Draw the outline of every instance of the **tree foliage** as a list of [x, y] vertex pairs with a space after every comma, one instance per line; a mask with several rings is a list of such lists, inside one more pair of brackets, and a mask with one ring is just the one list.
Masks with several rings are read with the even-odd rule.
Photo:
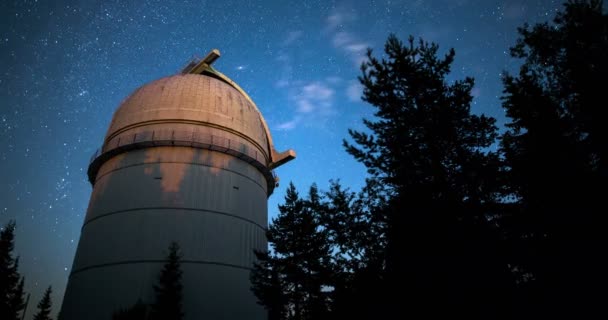
[[38, 310], [33, 319], [36, 320], [51, 320], [51, 318], [50, 314], [52, 310], [52, 304], [51, 297], [52, 289], [50, 285], [46, 290], [44, 294], [42, 299], [39, 302], [37, 306]]
[[289, 302], [285, 294], [287, 289], [284, 287], [284, 283], [281, 279], [282, 275], [279, 259], [265, 251], [256, 251], [255, 253], [258, 260], [255, 265], [251, 275], [252, 290], [254, 294], [258, 299], [259, 303], [265, 307], [268, 312], [268, 320], [279, 320], [287, 318]]
[[603, 197], [606, 193], [608, 133], [602, 116], [605, 108], [605, 77], [608, 72], [608, 17], [603, 11], [602, 1], [567, 1], [552, 23], [541, 23], [531, 27], [527, 25], [519, 29], [520, 38], [511, 50], [511, 56], [524, 60], [518, 74], [504, 76], [503, 106], [511, 120], [501, 140], [501, 146], [508, 168], [508, 192], [516, 197], [519, 210], [510, 225], [517, 241], [517, 254], [515, 262], [523, 275], [520, 280], [525, 293], [536, 300], [534, 313], [544, 315], [553, 312], [555, 316], [564, 316], [564, 312], [572, 312], [571, 316], [598, 310], [589, 307], [601, 304], [593, 292], [605, 286], [605, 267], [598, 255], [607, 243], [601, 221], [606, 207]]
[[366, 186], [357, 194], [342, 186], [339, 181], [330, 181], [329, 191], [323, 193], [321, 224], [328, 234], [332, 249], [333, 275], [331, 276], [333, 288], [331, 306], [332, 316], [336, 318], [364, 319], [377, 318], [384, 313], [378, 308], [384, 298], [381, 285], [384, 277], [385, 263], [385, 254], [387, 242], [386, 195], [383, 188], [373, 180], [369, 180]]
[[152, 305], [151, 319], [155, 320], [180, 320], [183, 318], [182, 305], [182, 285], [181, 280], [182, 276], [181, 263], [180, 264], [181, 256], [179, 250], [179, 246], [176, 242], [172, 242], [169, 247], [169, 252], [167, 256], [167, 261], [160, 273], [158, 285], [154, 285], [155, 297], [155, 301]]
[[376, 307], [382, 299], [379, 286], [385, 265], [386, 229], [385, 205], [383, 188], [371, 181], [358, 195], [343, 187], [339, 181], [331, 181], [329, 191], [320, 192], [314, 184], [310, 189], [306, 198], [301, 198], [292, 183], [288, 188], [284, 203], [279, 206], [280, 213], [270, 226], [267, 235], [272, 250], [268, 252], [257, 252], [258, 261], [251, 276], [253, 292], [269, 312], [269, 319], [317, 319], [340, 318], [372, 318], [378, 314]]
[[272, 248], [272, 252], [257, 252], [258, 262], [252, 275], [253, 290], [262, 305], [266, 306], [271, 319], [323, 319], [327, 317], [328, 307], [330, 296], [324, 288], [330, 286], [331, 264], [330, 246], [327, 237], [327, 232], [320, 226], [320, 196], [316, 186], [311, 186], [306, 200], [300, 197], [294, 185], [290, 183], [285, 198], [285, 203], [279, 206], [280, 214], [273, 221], [267, 232], [267, 236]]
[[24, 308], [24, 278], [18, 273], [19, 257], [13, 257], [14, 243], [14, 238], [15, 222], [11, 221], [4, 226], [0, 232], [0, 319], [12, 320], [16, 320], [20, 319], [20, 314]]
[[474, 82], [471, 77], [448, 84], [445, 78], [449, 73], [455, 54], [453, 48], [442, 58], [437, 58], [438, 46], [421, 40], [417, 43], [411, 37], [406, 45], [391, 34], [385, 46], [386, 58], [378, 59], [368, 50], [368, 61], [362, 65], [363, 100], [368, 102], [376, 109], [375, 120], [363, 119], [371, 133], [348, 130], [356, 144], [344, 143], [348, 152], [365, 165], [372, 176], [378, 178], [401, 197], [415, 191], [427, 197], [416, 202], [426, 202], [428, 197], [441, 201], [462, 202], [466, 197], [475, 200], [481, 197], [470, 185], [474, 183], [466, 174], [468, 167], [487, 160], [482, 148], [488, 147], [496, 136], [495, 119], [470, 114], [471, 92]]
[[[492, 118], [471, 113], [473, 79], [446, 81], [455, 55], [453, 49], [440, 59], [437, 45], [412, 38], [405, 44], [392, 35], [385, 44], [384, 57], [376, 58], [370, 49], [362, 68], [363, 99], [376, 109], [374, 120], [363, 119], [368, 131], [349, 131], [353, 142], [344, 142], [347, 151], [366, 166], [370, 176], [362, 192], [354, 193], [332, 181], [329, 191], [320, 194], [314, 185], [306, 199], [300, 199], [292, 184], [288, 189], [284, 205], [279, 206], [280, 214], [269, 227], [268, 236], [273, 251], [259, 255], [260, 261], [253, 275], [253, 288], [261, 303], [269, 309], [273, 318], [306, 319], [313, 308], [307, 302], [308, 297], [324, 297], [317, 306], [327, 309], [322, 315], [344, 318], [385, 318], [405, 315], [431, 317], [447, 315], [480, 318], [509, 318], [508, 305], [513, 292], [513, 279], [504, 254], [503, 237], [494, 220], [501, 206], [500, 157], [488, 148], [496, 141], [497, 129]], [[309, 266], [315, 266], [313, 273], [303, 271]]]
[[406, 44], [391, 35], [384, 48], [384, 57], [378, 58], [368, 51], [368, 61], [362, 65], [363, 100], [375, 107], [375, 120], [364, 119], [368, 132], [349, 131], [354, 143], [344, 142], [347, 151], [366, 166], [371, 176], [388, 189], [388, 212], [387, 291], [399, 290], [407, 295], [405, 302], [388, 298], [387, 310], [393, 313], [443, 312], [432, 306], [441, 305], [452, 313], [467, 316], [480, 316], [501, 308], [488, 298], [488, 289], [492, 287], [505, 289], [508, 271], [506, 262], [498, 255], [498, 234], [488, 222], [487, 216], [497, 199], [500, 186], [497, 181], [500, 165], [498, 155], [488, 149], [498, 136], [494, 118], [471, 113], [473, 78], [451, 81], [446, 80], [455, 56], [453, 48], [442, 57], [438, 57], [438, 45], [410, 37]]

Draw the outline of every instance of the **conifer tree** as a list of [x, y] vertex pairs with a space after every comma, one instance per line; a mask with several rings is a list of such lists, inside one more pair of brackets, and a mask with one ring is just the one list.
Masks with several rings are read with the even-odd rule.
[[264, 306], [268, 313], [268, 320], [281, 320], [286, 318], [287, 310], [287, 302], [284, 293], [284, 285], [281, 279], [282, 275], [280, 268], [280, 261], [266, 251], [256, 251], [255, 253], [258, 260], [254, 265], [254, 269], [251, 273], [252, 290], [254, 294], [258, 299], [258, 303]]
[[378, 185], [370, 181], [358, 195], [342, 186], [339, 181], [330, 181], [330, 189], [324, 193], [321, 220], [321, 224], [328, 234], [328, 240], [331, 247], [331, 257], [333, 267], [331, 301], [330, 309], [333, 317], [343, 319], [372, 319], [378, 317], [378, 308], [381, 297], [379, 293], [382, 288], [378, 284], [382, 282], [382, 278], [385, 271], [384, 264], [384, 257], [386, 245], [386, 218], [383, 211], [385, 200]]
[[290, 183], [285, 198], [285, 203], [279, 206], [279, 215], [272, 222], [267, 232], [268, 240], [272, 248], [271, 252], [257, 252], [260, 262], [255, 267], [252, 273], [253, 291], [259, 299], [260, 304], [264, 305], [273, 318], [283, 315], [284, 319], [323, 319], [328, 315], [329, 294], [322, 289], [330, 283], [331, 267], [330, 247], [326, 232], [320, 228], [319, 214], [321, 210], [321, 198], [315, 185], [311, 186], [307, 199], [301, 199], [294, 185]]
[[14, 238], [15, 222], [11, 221], [4, 226], [0, 232], [0, 319], [12, 320], [16, 320], [20, 319], [20, 314], [24, 308], [24, 300], [23, 296], [24, 278], [20, 276], [18, 270], [19, 262], [19, 258], [13, 257], [14, 243]]
[[599, 311], [603, 303], [595, 293], [607, 285], [605, 271], [607, 267], [600, 255], [608, 243], [603, 221], [607, 206], [605, 200], [607, 180], [608, 128], [605, 124], [606, 76], [608, 72], [608, 15], [604, 13], [602, 1], [592, 0], [567, 2], [551, 23], [540, 23], [531, 27], [527, 25], [519, 29], [520, 38], [511, 50], [511, 56], [524, 60], [518, 74], [504, 76], [503, 106], [511, 120], [501, 141], [501, 148], [508, 166], [508, 190], [515, 199], [519, 209], [512, 222], [512, 233], [517, 236], [516, 264], [521, 276], [518, 281], [523, 290], [521, 296], [527, 296], [529, 309], [521, 312], [537, 317], [589, 317]]
[[180, 262], [181, 258], [179, 250], [179, 246], [176, 242], [172, 242], [169, 247], [169, 252], [166, 259], [167, 260], [159, 276], [159, 282], [154, 287], [156, 298], [154, 304], [152, 304], [152, 320], [180, 320], [183, 318], [182, 305], [182, 282], [181, 284], [182, 272]]
[[485, 215], [487, 206], [496, 201], [498, 186], [495, 182], [499, 166], [498, 156], [486, 149], [495, 141], [498, 132], [493, 118], [472, 114], [470, 110], [474, 82], [472, 78], [450, 82], [446, 79], [455, 56], [453, 48], [442, 58], [438, 58], [438, 45], [411, 38], [404, 44], [392, 34], [386, 42], [383, 58], [376, 58], [368, 51], [368, 61], [363, 63], [361, 81], [364, 89], [362, 98], [376, 109], [375, 119], [363, 119], [370, 133], [348, 130], [354, 143], [344, 142], [347, 151], [367, 167], [368, 172], [376, 183], [385, 187], [385, 192], [389, 195], [387, 213], [388, 238], [386, 288], [379, 292], [401, 292], [401, 295], [386, 294], [387, 306], [375, 308], [387, 311], [386, 317], [407, 313], [436, 318], [446, 312], [453, 316], [478, 317], [482, 314], [487, 317], [505, 317], [504, 312], [495, 303], [502, 299], [488, 298], [494, 294], [500, 295], [501, 290], [493, 289], [489, 295], [489, 288], [503, 288], [495, 279], [505, 279], [502, 274], [508, 274], [507, 263], [496, 254], [497, 248], [485, 245], [495, 242]]
[[34, 320], [51, 320], [50, 314], [52, 310], [52, 306], [51, 297], [52, 289], [50, 285], [46, 290], [43, 297], [40, 301], [37, 306], [38, 310], [34, 317]]

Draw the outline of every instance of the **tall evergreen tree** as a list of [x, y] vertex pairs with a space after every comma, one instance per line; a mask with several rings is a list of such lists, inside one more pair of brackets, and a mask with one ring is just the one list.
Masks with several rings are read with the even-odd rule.
[[379, 302], [383, 297], [378, 293], [382, 288], [377, 285], [381, 283], [385, 269], [384, 256], [386, 245], [386, 234], [385, 199], [381, 193], [382, 189], [372, 181], [368, 181], [366, 186], [358, 195], [341, 186], [340, 181], [330, 181], [330, 190], [324, 193], [321, 224], [326, 231], [331, 248], [333, 269], [331, 303], [332, 316], [336, 318], [357, 319], [371, 319], [377, 317]]
[[341, 186], [339, 181], [331, 181], [329, 192], [319, 192], [313, 184], [306, 199], [300, 198], [293, 184], [289, 186], [284, 204], [279, 206], [280, 215], [273, 220], [268, 232], [268, 239], [273, 250], [269, 252], [256, 252], [258, 261], [251, 276], [253, 292], [269, 312], [269, 319], [373, 318], [377, 315], [376, 302], [380, 300], [378, 283], [384, 268], [384, 248], [386, 244], [386, 222], [381, 209], [385, 207], [381, 187], [370, 182], [358, 195]]
[[52, 306], [51, 297], [52, 289], [50, 285], [46, 290], [43, 297], [40, 301], [37, 306], [38, 310], [34, 317], [34, 320], [51, 320], [50, 314], [52, 310]]
[[267, 232], [268, 240], [272, 248], [271, 252], [258, 253], [260, 261], [255, 267], [252, 273], [253, 289], [261, 304], [265, 306], [273, 318], [283, 315], [284, 319], [327, 319], [330, 299], [329, 294], [324, 288], [330, 284], [331, 266], [330, 246], [327, 240], [327, 233], [320, 227], [319, 214], [321, 210], [321, 198], [315, 185], [311, 186], [307, 199], [301, 199], [294, 185], [290, 183], [285, 198], [285, 203], [279, 206], [280, 213], [277, 218], [273, 220]]
[[258, 303], [264, 306], [268, 312], [268, 320], [279, 320], [286, 319], [288, 312], [288, 303], [284, 291], [285, 285], [281, 278], [283, 277], [281, 270], [281, 263], [275, 256], [270, 254], [266, 251], [256, 251], [255, 253], [258, 260], [254, 265], [254, 269], [251, 274], [252, 291], [258, 299]]
[[167, 261], [160, 273], [158, 285], [153, 286], [156, 296], [155, 302], [152, 305], [152, 320], [180, 320], [183, 318], [182, 305], [182, 285], [181, 281], [182, 275], [181, 264], [180, 262], [181, 258], [179, 250], [179, 246], [176, 242], [172, 242], [169, 247], [169, 252], [166, 259]]
[[505, 317], [502, 305], [497, 305], [498, 298], [488, 298], [494, 294], [500, 295], [500, 289], [507, 283], [498, 283], [495, 279], [506, 279], [508, 273], [507, 266], [489, 243], [495, 243], [486, 218], [486, 206], [496, 201], [498, 186], [494, 181], [499, 166], [498, 156], [486, 150], [494, 141], [497, 135], [494, 119], [470, 113], [474, 81], [470, 78], [449, 83], [446, 79], [455, 55], [452, 49], [442, 58], [437, 58], [438, 46], [421, 40], [417, 42], [411, 37], [406, 45], [391, 34], [385, 45], [385, 57], [381, 59], [374, 57], [370, 49], [367, 54], [368, 60], [362, 66], [363, 100], [376, 107], [375, 120], [363, 119], [370, 132], [349, 131], [354, 143], [344, 142], [347, 151], [366, 166], [373, 179], [386, 187], [386, 193], [390, 195], [388, 211], [387, 292], [400, 292], [406, 295], [387, 295], [388, 306], [378, 310], [387, 310], [387, 315], [408, 313], [423, 314], [427, 317], [438, 316], [443, 312], [470, 317]]
[[24, 278], [18, 273], [19, 258], [13, 257], [14, 243], [14, 238], [15, 222], [11, 221], [4, 226], [0, 232], [0, 319], [13, 320], [20, 319], [20, 314], [25, 307], [23, 295]]
[[603, 11], [603, 1], [588, 0], [584, 1], [568, 1], [552, 22], [519, 28], [520, 39], [511, 50], [511, 55], [524, 61], [517, 75], [506, 75], [503, 81], [505, 86], [503, 106], [511, 120], [501, 141], [501, 147], [508, 165], [509, 190], [516, 198], [520, 209], [513, 222], [514, 232], [518, 237], [517, 264], [523, 276], [520, 280], [525, 294], [532, 302], [527, 305], [532, 308], [521, 311], [534, 316], [560, 316], [581, 317], [581, 313], [594, 313], [603, 303], [595, 293], [607, 285], [604, 260], [601, 255], [608, 243], [602, 221], [606, 210], [605, 198], [608, 175], [607, 165], [608, 129], [604, 122], [606, 78], [608, 70], [608, 17]]

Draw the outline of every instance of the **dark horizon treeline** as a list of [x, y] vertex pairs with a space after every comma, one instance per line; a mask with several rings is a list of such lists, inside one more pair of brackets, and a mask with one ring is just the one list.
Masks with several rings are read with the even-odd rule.
[[391, 34], [379, 59], [369, 51], [362, 68], [363, 99], [375, 108], [375, 119], [364, 119], [367, 132], [349, 131], [351, 140], [344, 140], [346, 151], [366, 166], [369, 175], [364, 189], [356, 194], [333, 180], [328, 191], [320, 192], [314, 184], [303, 198], [291, 183], [279, 214], [270, 224], [267, 235], [272, 250], [256, 253], [259, 261], [251, 275], [253, 291], [269, 313], [269, 319], [317, 319], [340, 318], [359, 319], [410, 318], [414, 319], [451, 318], [502, 319], [589, 318], [605, 314], [606, 262], [606, 227], [601, 216], [605, 214], [607, 129], [603, 116], [608, 70], [608, 17], [603, 11], [603, 1], [568, 1], [552, 22], [518, 28], [519, 38], [510, 55], [524, 61], [517, 74], [503, 76], [502, 106], [508, 118], [505, 131], [500, 134], [493, 118], [471, 114], [473, 79], [446, 82], [455, 54], [453, 50], [438, 58], [438, 45], [411, 38], [404, 44]]
[[[15, 239], [14, 233], [16, 225], [15, 221], [10, 221], [5, 225], [0, 228], [0, 320], [21, 320], [27, 306], [26, 303], [24, 287], [25, 279], [18, 271], [19, 263], [19, 257], [14, 257], [13, 254]], [[34, 315], [34, 320], [51, 320], [50, 315], [52, 302], [51, 297], [52, 289], [49, 285], [37, 306], [38, 311]]]
[[[150, 303], [140, 300], [136, 301], [133, 306], [127, 306], [118, 310], [112, 310], [112, 320], [181, 320], [184, 316], [182, 308], [182, 277], [180, 248], [178, 243], [173, 242], [169, 244], [166, 262], [158, 275], [158, 283], [153, 288], [155, 295], [154, 301]], [[15, 221], [10, 221], [0, 228], [0, 320], [20, 320], [24, 318], [27, 307], [25, 299], [24, 284], [25, 278], [18, 272], [19, 257], [14, 257], [13, 253], [15, 241], [14, 233], [16, 225]], [[33, 320], [51, 320], [52, 303], [51, 298], [52, 289], [49, 285], [37, 306], [37, 312], [33, 315]]]

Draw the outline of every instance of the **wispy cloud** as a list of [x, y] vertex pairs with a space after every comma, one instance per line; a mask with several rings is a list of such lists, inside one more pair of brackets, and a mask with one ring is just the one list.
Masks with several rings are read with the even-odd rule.
[[310, 99], [325, 101], [333, 96], [334, 90], [319, 82], [313, 82], [302, 87], [302, 94], [305, 98]]
[[295, 128], [299, 121], [299, 118], [293, 118], [295, 119], [285, 122], [281, 123], [277, 125], [277, 129], [280, 130], [286, 131], [287, 130], [291, 130]]
[[334, 89], [324, 83], [318, 82], [314, 82], [305, 85], [300, 88], [300, 93], [295, 98], [298, 107], [297, 110], [300, 113], [304, 113], [319, 112], [324, 113], [330, 110], [333, 103]]
[[290, 83], [289, 80], [285, 79], [282, 78], [275, 82], [274, 86], [277, 88], [284, 88], [288, 86], [289, 86]]
[[288, 32], [287, 36], [283, 41], [281, 44], [284, 48], [285, 47], [289, 46], [294, 43], [302, 37], [303, 33], [301, 30], [295, 30], [293, 31]]
[[296, 128], [302, 124], [306, 125], [316, 123], [322, 123], [335, 113], [334, 108], [334, 104], [335, 90], [330, 81], [312, 81], [314, 82], [300, 83], [290, 88], [290, 92], [289, 99], [295, 107], [295, 112], [292, 118], [288, 121], [278, 124], [276, 128], [279, 130], [291, 130]]
[[[505, 3], [505, 5], [503, 9], [503, 14], [505, 18], [512, 20], [521, 19], [526, 16], [527, 10], [527, 6], [526, 8], [525, 2], [520, 3], [515, 1], [511, 2], [509, 2]], [[499, 19], [500, 21], [503, 17], [499, 15]]]
[[285, 88], [289, 86], [291, 82], [291, 77], [293, 70], [291, 59], [289, 55], [285, 50], [281, 49], [275, 59], [281, 67], [276, 71], [280, 78], [275, 82], [275, 88]]
[[357, 81], [351, 81], [346, 89], [346, 95], [349, 100], [353, 102], [360, 102], [362, 97], [363, 89], [362, 85]]
[[335, 10], [332, 14], [327, 17], [326, 24], [327, 29], [335, 29], [343, 27], [344, 24], [356, 21], [357, 18], [355, 13], [353, 11], [345, 10]]
[[343, 79], [337, 76], [329, 76], [325, 78], [325, 81], [329, 84], [333, 85], [337, 85], [341, 83], [342, 83]]
[[340, 31], [333, 34], [332, 42], [335, 47], [339, 48], [343, 48], [347, 45], [353, 42], [352, 35], [349, 33], [344, 31]]
[[326, 30], [331, 35], [332, 43], [334, 47], [343, 51], [351, 58], [357, 67], [366, 60], [365, 54], [368, 47], [370, 46], [368, 42], [362, 40], [352, 32], [347, 29], [347, 24], [356, 22], [357, 18], [353, 11], [345, 10], [340, 11], [336, 11], [327, 17], [326, 22]]
[[[285, 34], [276, 58], [281, 66], [278, 79], [274, 84], [276, 88], [288, 93], [288, 99], [290, 106], [291, 116], [286, 118], [281, 122], [272, 127], [277, 130], [287, 131], [296, 129], [302, 126], [322, 126], [336, 113], [335, 104], [337, 92], [342, 99], [354, 102], [360, 101], [361, 87], [356, 83], [346, 81], [338, 76], [331, 76], [315, 80], [303, 81], [293, 77], [292, 58], [289, 53], [298, 43], [304, 35], [302, 31], [296, 30]], [[369, 44], [356, 34], [350, 31], [349, 25], [357, 22], [357, 17], [353, 10], [337, 10], [328, 16], [325, 23], [324, 34], [328, 36], [331, 45], [339, 51], [345, 53], [358, 67], [365, 58], [365, 53]]]

